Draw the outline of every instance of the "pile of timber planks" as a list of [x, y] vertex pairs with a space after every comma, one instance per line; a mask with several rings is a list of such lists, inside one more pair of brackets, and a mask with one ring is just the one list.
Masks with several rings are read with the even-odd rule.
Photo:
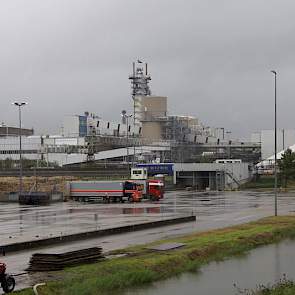
[[93, 263], [99, 260], [104, 258], [101, 247], [95, 247], [91, 248], [75, 251], [58, 254], [49, 254], [37, 253], [33, 254], [30, 260], [29, 264], [28, 271], [52, 271], [61, 270], [67, 267], [73, 266], [81, 264]]

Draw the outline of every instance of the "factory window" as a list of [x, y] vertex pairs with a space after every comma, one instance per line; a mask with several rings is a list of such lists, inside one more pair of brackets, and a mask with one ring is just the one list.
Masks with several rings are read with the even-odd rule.
[[97, 127], [99, 127], [99, 121], [97, 121]]
[[108, 122], [107, 126], [108, 130], [110, 126], [110, 122]]
[[131, 126], [129, 124], [128, 131], [129, 133], [131, 129]]

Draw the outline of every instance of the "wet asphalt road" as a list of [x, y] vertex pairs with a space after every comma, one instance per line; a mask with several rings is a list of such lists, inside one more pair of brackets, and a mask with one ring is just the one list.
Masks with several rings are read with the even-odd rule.
[[[83, 204], [71, 202], [55, 204], [45, 207], [20, 206], [16, 204], [0, 204], [0, 244], [11, 243], [15, 241], [27, 240], [29, 236], [36, 239], [60, 233], [71, 233], [140, 222], [157, 220], [169, 217], [193, 214], [197, 216], [196, 222], [192, 222], [109, 236], [55, 246], [40, 249], [8, 254], [0, 260], [8, 264], [8, 272], [13, 273], [22, 273], [27, 266], [30, 256], [36, 252], [62, 252], [100, 245], [106, 251], [117, 249], [137, 244], [142, 244], [164, 238], [170, 238], [188, 233], [223, 227], [242, 223], [258, 219], [266, 216], [273, 215], [273, 194], [266, 192], [210, 192], [206, 193], [181, 191], [167, 192], [164, 199], [158, 203], [147, 202], [135, 204]], [[279, 197], [279, 214], [295, 214], [295, 193], [281, 193]], [[42, 276], [32, 276], [24, 275], [16, 278], [18, 288], [29, 286], [36, 282], [42, 280]]]

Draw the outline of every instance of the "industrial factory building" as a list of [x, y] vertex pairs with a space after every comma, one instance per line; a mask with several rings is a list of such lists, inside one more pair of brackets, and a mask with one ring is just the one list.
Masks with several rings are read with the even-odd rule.
[[29, 129], [21, 128], [21, 130], [17, 127], [9, 126], [3, 123], [1, 123], [0, 126], [0, 137], [18, 136], [20, 134], [20, 130], [23, 136], [30, 136], [34, 134], [34, 130], [33, 129]]
[[66, 116], [63, 121], [62, 134], [63, 137], [76, 137], [99, 136], [103, 136], [122, 137], [127, 136], [127, 129], [128, 127], [128, 135], [138, 137], [141, 135], [141, 127], [130, 123], [127, 127], [127, 124], [122, 122], [116, 122], [109, 120], [105, 120], [98, 116], [88, 112], [86, 112], [82, 115], [76, 115]]
[[[261, 156], [263, 160], [268, 158], [274, 154], [274, 142], [275, 134], [274, 130], [261, 130], [260, 132], [256, 132], [251, 135], [251, 142], [255, 143], [256, 142], [260, 142], [261, 144]], [[295, 129], [278, 129], [277, 132], [277, 150], [280, 151], [285, 150], [289, 147], [294, 145], [295, 143]]]
[[[234, 185], [236, 181], [242, 181], [251, 174], [245, 172], [250, 166], [246, 163], [258, 163], [261, 159], [260, 143], [235, 141], [224, 138], [225, 129], [208, 127], [201, 122], [196, 117], [184, 115], [173, 115], [169, 113], [169, 98], [165, 96], [152, 95], [149, 84], [151, 78], [148, 73], [147, 64], [133, 63], [133, 72], [130, 76], [132, 93], [133, 113], [128, 116], [119, 116], [117, 121], [108, 120], [91, 112], [64, 117], [61, 134], [57, 136], [32, 136], [33, 132], [23, 128], [23, 154], [24, 158], [35, 160], [40, 159], [50, 162], [54, 162], [60, 166], [99, 161], [143, 163], [176, 163], [174, 177], [175, 181], [191, 185], [196, 184], [203, 188], [207, 186], [213, 189], [226, 188]], [[7, 158], [19, 160], [19, 144], [18, 137], [8, 136], [11, 130], [4, 127], [0, 140], [0, 161]], [[215, 165], [215, 159], [239, 159], [241, 163], [237, 163], [233, 169], [240, 172], [235, 174], [224, 168], [228, 165]], [[189, 166], [180, 166], [187, 162]], [[205, 176], [202, 181], [200, 176]]]
[[176, 185], [187, 186], [191, 186], [199, 190], [203, 190], [207, 189], [214, 190], [236, 189], [240, 187], [243, 183], [247, 182], [252, 177], [252, 173], [251, 166], [247, 163], [235, 162], [237, 163], [229, 163], [225, 161], [225, 163], [178, 163], [174, 164], [173, 183]]

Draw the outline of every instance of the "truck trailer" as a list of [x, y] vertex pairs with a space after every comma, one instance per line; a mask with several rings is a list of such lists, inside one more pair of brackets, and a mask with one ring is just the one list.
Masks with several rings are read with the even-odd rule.
[[142, 191], [140, 185], [133, 181], [74, 181], [69, 183], [69, 191], [70, 195], [74, 200], [81, 201], [88, 201], [101, 200], [106, 203], [119, 201], [120, 202], [128, 201], [131, 202], [137, 202], [141, 201], [142, 197]]

